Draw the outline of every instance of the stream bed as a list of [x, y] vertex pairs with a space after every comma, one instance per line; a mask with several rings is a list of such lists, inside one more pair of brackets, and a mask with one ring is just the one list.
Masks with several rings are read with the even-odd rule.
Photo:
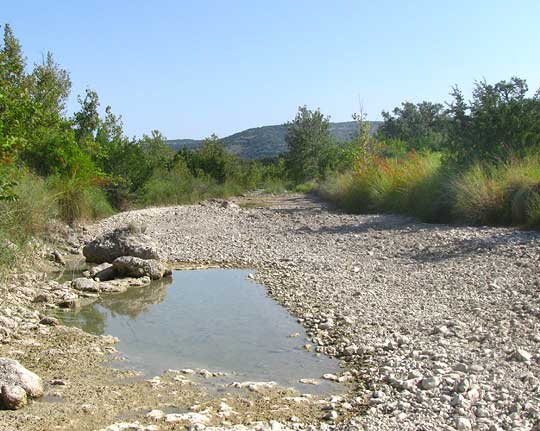
[[[337, 360], [307, 351], [303, 348], [307, 341], [304, 329], [286, 309], [266, 295], [265, 288], [248, 278], [249, 270], [223, 269], [173, 271], [172, 278], [157, 281], [146, 287], [132, 288], [125, 293], [104, 295], [98, 301], [75, 311], [64, 312], [59, 315], [64, 324], [77, 327], [97, 335], [107, 334], [120, 338], [117, 348], [127, 360], [111, 362], [114, 367], [138, 370], [146, 376], [158, 375], [168, 369], [203, 369], [228, 373], [230, 380], [275, 381], [281, 385], [294, 387], [303, 392], [318, 392], [335, 391], [339, 386], [321, 379], [322, 374], [339, 372], [339, 364]], [[321, 383], [316, 386], [298, 383], [300, 379], [318, 379]]]

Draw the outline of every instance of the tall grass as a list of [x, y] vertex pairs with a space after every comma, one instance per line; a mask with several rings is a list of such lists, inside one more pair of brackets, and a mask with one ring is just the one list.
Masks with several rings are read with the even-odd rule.
[[515, 157], [506, 162], [475, 164], [465, 170], [452, 172], [442, 166], [440, 153], [427, 153], [421, 154], [411, 153], [401, 158], [384, 158], [378, 157], [357, 161], [354, 170], [329, 177], [319, 187], [320, 196], [333, 202], [339, 207], [350, 212], [391, 212], [412, 215], [429, 222], [446, 222], [453, 221], [476, 225], [512, 225], [533, 228], [540, 228], [540, 155], [534, 154], [519, 158]]
[[452, 181], [452, 188], [454, 192], [454, 200], [453, 211], [456, 218], [470, 224], [501, 225], [513, 225], [534, 228], [540, 228], [540, 154], [531, 154], [524, 157], [514, 157], [507, 161], [491, 164], [477, 163]]
[[31, 238], [45, 233], [49, 221], [57, 216], [57, 208], [55, 200], [43, 179], [38, 176], [23, 170], [13, 174], [12, 178], [15, 182], [14, 192], [18, 198], [14, 201], [0, 201], [0, 267], [11, 265], [24, 255], [26, 245]]

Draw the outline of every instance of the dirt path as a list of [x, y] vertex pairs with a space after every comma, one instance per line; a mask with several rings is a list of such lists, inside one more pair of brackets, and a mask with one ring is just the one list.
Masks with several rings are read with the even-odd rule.
[[[511, 229], [477, 228], [422, 224], [406, 218], [383, 215], [354, 216], [332, 212], [321, 203], [303, 195], [268, 197], [254, 195], [236, 200], [241, 207], [214, 202], [191, 206], [147, 209], [120, 214], [88, 228], [86, 239], [127, 223], [145, 224], [148, 233], [158, 242], [161, 254], [173, 264], [212, 264], [258, 268], [257, 279], [267, 287], [269, 292], [303, 322], [317, 350], [344, 360], [355, 380], [365, 383], [347, 398], [311, 408], [298, 409], [291, 402], [287, 414], [277, 414], [275, 408], [265, 410], [265, 404], [243, 409], [240, 416], [229, 423], [245, 423], [249, 420], [275, 418], [292, 427], [291, 416], [300, 416], [294, 427], [301, 428], [335, 410], [338, 429], [348, 424], [369, 429], [529, 429], [540, 420], [540, 367], [539, 234]], [[88, 394], [100, 387], [108, 394], [119, 390], [103, 383], [109, 378], [99, 366], [87, 365], [97, 377], [74, 381], [63, 390], [89, 383], [91, 390], [71, 394], [63, 417], [75, 416], [85, 396], [91, 398], [100, 413], [103, 399]], [[144, 412], [168, 404], [139, 400], [133, 395], [119, 395], [129, 400], [124, 409], [110, 408], [111, 413], [97, 423], [103, 427], [130, 411], [138, 412], [132, 417], [144, 421]], [[53, 374], [24, 347], [13, 344], [0, 348], [0, 356], [10, 349], [22, 349], [24, 357], [42, 373]], [[33, 406], [22, 412], [0, 413], [8, 420], [45, 413]], [[198, 396], [180, 387], [177, 393], [186, 398], [185, 407]], [[61, 338], [62, 329], [46, 329]], [[131, 384], [124, 391], [138, 393]], [[50, 429], [36, 426], [19, 429]], [[158, 422], [160, 430], [170, 425]], [[89, 426], [78, 428], [55, 429], [95, 429]]]

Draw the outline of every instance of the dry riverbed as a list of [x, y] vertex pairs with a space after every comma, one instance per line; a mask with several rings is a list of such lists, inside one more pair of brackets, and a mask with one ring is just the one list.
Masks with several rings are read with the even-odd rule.
[[[346, 364], [343, 376], [350, 391], [343, 396], [319, 400], [273, 389], [231, 389], [221, 393], [210, 392], [198, 376], [170, 372], [152, 381], [133, 379], [131, 374], [110, 369], [102, 364], [114, 351], [113, 339], [87, 335], [79, 330], [39, 324], [40, 315], [25, 310], [42, 290], [55, 290], [37, 274], [26, 274], [12, 281], [10, 300], [1, 305], [15, 325], [0, 347], [0, 355], [17, 359], [46, 381], [46, 398], [16, 412], [0, 411], [0, 430], [99, 430], [115, 423], [139, 421], [140, 429], [179, 429], [197, 414], [209, 418], [197, 427], [248, 424], [250, 429], [309, 428], [387, 429], [530, 430], [540, 421], [540, 364], [539, 234], [508, 229], [460, 227], [422, 224], [402, 217], [383, 215], [346, 215], [330, 211], [322, 204], [301, 194], [275, 198], [254, 196], [237, 200], [240, 206], [211, 202], [190, 206], [146, 209], [119, 214], [87, 228], [78, 238], [70, 238], [71, 248], [129, 222], [147, 227], [146, 233], [157, 242], [161, 256], [175, 266], [237, 266], [257, 269], [256, 279], [307, 328], [312, 349], [342, 359]], [[152, 409], [173, 415], [168, 423], [158, 411], [147, 417]], [[47, 311], [43, 304], [32, 305], [41, 315]]]

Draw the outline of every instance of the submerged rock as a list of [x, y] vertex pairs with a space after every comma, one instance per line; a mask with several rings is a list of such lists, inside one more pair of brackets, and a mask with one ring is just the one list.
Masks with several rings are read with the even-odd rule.
[[34, 373], [28, 370], [15, 360], [7, 358], [0, 358], [0, 385], [1, 391], [0, 400], [0, 404], [3, 408], [12, 409], [17, 409], [23, 407], [26, 403], [26, 397], [36, 398], [42, 396], [44, 391], [43, 386], [42, 379]]
[[101, 263], [107, 262], [111, 263], [117, 258], [123, 256], [131, 256], [143, 259], [160, 259], [156, 246], [150, 237], [139, 231], [128, 228], [119, 228], [102, 236], [95, 239], [84, 246], [83, 250], [83, 254], [88, 262]]
[[160, 262], [158, 260], [150, 259], [143, 259], [131, 256], [123, 256], [113, 260], [113, 266], [116, 274], [121, 276], [140, 277], [147, 276], [154, 280], [159, 279], [166, 275], [170, 275], [170, 271]]

